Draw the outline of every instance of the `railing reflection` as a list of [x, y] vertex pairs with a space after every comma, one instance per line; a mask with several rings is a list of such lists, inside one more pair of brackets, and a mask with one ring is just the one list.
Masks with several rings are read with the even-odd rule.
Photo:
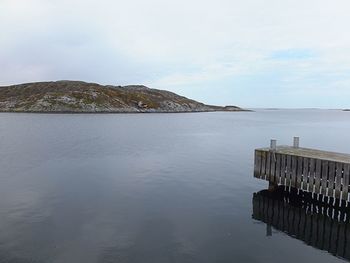
[[303, 241], [307, 244], [319, 249], [325, 250], [334, 255], [345, 259], [350, 260], [350, 222], [349, 224], [350, 211], [348, 207], [341, 207], [328, 204], [318, 200], [313, 199], [311, 194], [299, 190], [285, 191], [283, 187], [279, 187], [276, 191], [271, 192], [267, 190], [263, 190], [253, 195], [253, 219], [261, 221], [267, 224], [267, 236], [273, 235], [271, 227], [284, 232], [293, 237]]

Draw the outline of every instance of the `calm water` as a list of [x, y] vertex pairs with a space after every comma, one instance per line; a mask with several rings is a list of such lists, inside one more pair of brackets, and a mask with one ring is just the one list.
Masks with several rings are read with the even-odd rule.
[[329, 253], [307, 245], [303, 242], [273, 228], [271, 236], [266, 236], [266, 224], [252, 218], [253, 193], [266, 188], [267, 182], [253, 178], [253, 149], [268, 145], [271, 138], [277, 138], [279, 143], [290, 144], [293, 136], [301, 136], [301, 146], [344, 152], [350, 152], [350, 112], [318, 110], [290, 110], [286, 111], [262, 111], [247, 113], [143, 114], [93, 115], [0, 114], [0, 262], [85, 262], [140, 262], [144, 263], [195, 262], [342, 262], [343, 260]]

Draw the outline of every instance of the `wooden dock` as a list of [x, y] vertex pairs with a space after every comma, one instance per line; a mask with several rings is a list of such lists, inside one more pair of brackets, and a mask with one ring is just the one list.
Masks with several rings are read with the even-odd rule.
[[269, 189], [272, 190], [279, 185], [283, 185], [287, 188], [294, 188], [312, 193], [316, 195], [321, 195], [325, 202], [337, 202], [342, 199], [348, 205], [349, 197], [350, 161], [350, 154], [337, 153], [299, 147], [299, 137], [294, 137], [294, 146], [276, 146], [276, 140], [271, 140], [271, 144], [269, 148], [261, 148], [255, 150], [254, 172], [254, 177], [269, 181]]
[[276, 191], [272, 192], [267, 190], [263, 190], [253, 195], [253, 211], [252, 218], [260, 221], [266, 223], [266, 236], [272, 236], [272, 227], [287, 234], [288, 235], [318, 249], [327, 251], [335, 256], [350, 260], [350, 237], [349, 208], [340, 208], [339, 206], [329, 205], [311, 198], [311, 193], [301, 191], [295, 192], [280, 191], [281, 186]]

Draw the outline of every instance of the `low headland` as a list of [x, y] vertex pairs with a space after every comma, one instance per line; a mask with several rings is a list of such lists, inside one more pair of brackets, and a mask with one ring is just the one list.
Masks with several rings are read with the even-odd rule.
[[94, 83], [88, 83], [80, 81], [54, 81], [50, 82], [38, 82], [7, 86], [0, 87], [0, 112], [21, 112], [54, 113], [166, 113], [185, 112], [240, 111], [248, 111], [236, 106], [218, 106], [208, 105], [176, 94], [165, 90], [152, 89], [142, 85], [117, 86], [107, 85], [101, 85]]

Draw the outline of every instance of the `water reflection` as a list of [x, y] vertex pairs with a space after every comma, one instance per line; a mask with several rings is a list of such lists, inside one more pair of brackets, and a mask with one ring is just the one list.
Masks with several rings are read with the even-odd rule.
[[350, 212], [349, 207], [343, 207], [335, 206], [312, 199], [311, 195], [302, 191], [293, 190], [290, 192], [284, 191], [283, 187], [279, 187], [276, 191], [270, 193], [267, 189], [253, 194], [253, 213], [252, 218], [267, 223], [267, 236], [272, 235], [272, 227], [304, 242], [309, 245], [319, 249], [327, 251], [333, 255], [350, 261], [350, 225], [349, 221]]

